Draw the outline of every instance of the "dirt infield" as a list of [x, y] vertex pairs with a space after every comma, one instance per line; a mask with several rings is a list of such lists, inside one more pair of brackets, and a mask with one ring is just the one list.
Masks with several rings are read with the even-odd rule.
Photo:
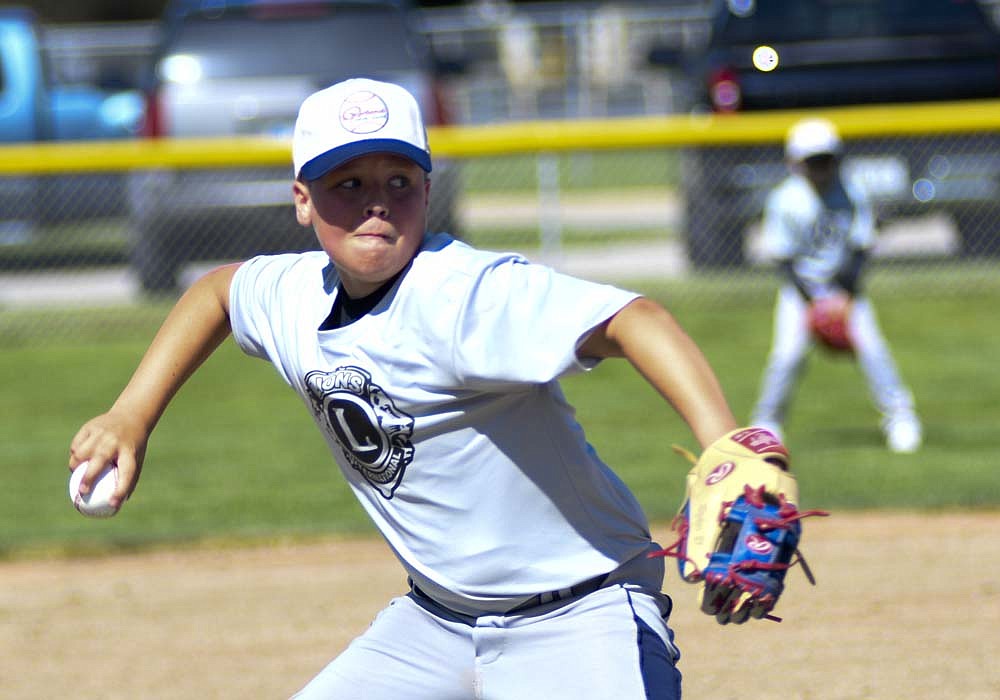
[[[62, 698], [138, 699], [285, 698], [298, 689], [367, 624], [389, 597], [404, 590], [404, 576], [380, 540], [340, 540], [303, 544], [159, 552], [91, 559], [14, 561], [0, 564], [0, 697], [20, 700]], [[990, 700], [1000, 697], [1000, 555], [994, 534], [1000, 526], [1000, 513], [966, 515], [846, 514], [808, 522], [805, 545], [819, 585], [813, 590], [798, 570], [790, 573], [789, 587], [777, 611], [786, 621], [723, 627], [695, 610], [694, 587], [681, 584], [671, 571], [666, 587], [676, 600], [672, 623], [681, 649], [686, 698], [719, 700], [781, 697], [785, 699]]]

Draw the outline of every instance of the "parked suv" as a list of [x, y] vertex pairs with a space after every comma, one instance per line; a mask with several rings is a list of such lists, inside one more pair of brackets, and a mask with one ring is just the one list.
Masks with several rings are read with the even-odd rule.
[[[973, 0], [729, 0], [714, 5], [710, 36], [705, 46], [680, 60], [685, 73], [694, 81], [695, 111], [733, 112], [812, 108], [879, 103], [907, 103], [1000, 97], [1000, 38], [988, 14]], [[996, 227], [1000, 210], [1000, 139], [995, 132], [966, 135], [928, 136], [873, 140], [851, 140], [845, 165], [871, 184], [873, 201], [881, 218], [945, 211], [953, 216], [962, 237], [964, 253], [975, 255], [1000, 251]], [[688, 249], [694, 266], [717, 267], [742, 263], [744, 226], [760, 214], [766, 192], [786, 173], [779, 145], [690, 148], [683, 154], [684, 187], [687, 195]], [[653, 50], [651, 60], [669, 54]]]
[[[401, 84], [418, 98], [428, 125], [446, 124], [448, 117], [431, 53], [415, 24], [410, 6], [401, 0], [229, 0], [225, 1], [183, 0], [168, 5], [163, 21], [163, 41], [156, 54], [147, 90], [147, 137], [216, 137], [256, 135], [290, 138], [300, 102], [310, 93], [351, 76], [369, 77]], [[188, 261], [242, 258], [260, 252], [298, 251], [318, 247], [313, 232], [296, 224], [291, 197], [291, 159], [285, 168], [159, 170], [134, 174], [129, 189], [133, 227], [132, 263], [146, 291], [169, 291], [176, 287], [179, 269]], [[428, 227], [456, 233], [455, 208], [458, 187], [457, 172], [447, 161], [435, 161]]]
[[[142, 102], [137, 91], [115, 90], [87, 84], [60, 84], [52, 80], [50, 66], [51, 56], [44, 50], [46, 27], [40, 24], [35, 12], [24, 6], [0, 6], [0, 144], [15, 144], [132, 138], [142, 119]], [[78, 255], [79, 249], [69, 251], [69, 246], [51, 244], [49, 225], [119, 217], [125, 213], [124, 180], [119, 173], [55, 174], [39, 176], [6, 175], [0, 178], [0, 249], [12, 244], [27, 256], [26, 260], [41, 260], [47, 263], [64, 262]], [[0, 266], [20, 264], [17, 255], [3, 255]], [[104, 192], [102, 197], [82, 198], [79, 192]], [[29, 250], [36, 242], [43, 254]]]

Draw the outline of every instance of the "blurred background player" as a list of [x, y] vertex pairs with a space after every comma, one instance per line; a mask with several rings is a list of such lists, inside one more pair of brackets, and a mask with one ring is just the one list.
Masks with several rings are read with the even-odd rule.
[[762, 239], [765, 254], [776, 262], [785, 280], [777, 295], [772, 345], [752, 423], [780, 435], [790, 399], [808, 351], [816, 343], [809, 324], [810, 307], [818, 303], [840, 306], [845, 310], [847, 335], [852, 350], [866, 378], [875, 405], [882, 416], [881, 426], [889, 449], [906, 454], [918, 450], [922, 442], [922, 430], [909, 389], [903, 384], [887, 343], [880, 330], [872, 303], [861, 291], [861, 274], [875, 236], [873, 213], [863, 189], [843, 176], [840, 165], [844, 146], [835, 126], [826, 119], [808, 118], [793, 125], [786, 138], [785, 153], [790, 174], [771, 192], [765, 204]]

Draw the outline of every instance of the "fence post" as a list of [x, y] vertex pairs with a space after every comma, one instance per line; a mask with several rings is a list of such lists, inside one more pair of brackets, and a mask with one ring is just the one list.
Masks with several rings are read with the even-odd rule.
[[541, 256], [551, 264], [556, 263], [561, 256], [562, 221], [561, 216], [559, 172], [559, 164], [556, 154], [549, 152], [541, 152], [537, 154], [536, 167], [538, 187], [539, 221]]

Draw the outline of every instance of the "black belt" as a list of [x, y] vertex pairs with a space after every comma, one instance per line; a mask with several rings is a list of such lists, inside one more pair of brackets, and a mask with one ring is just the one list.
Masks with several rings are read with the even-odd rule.
[[511, 613], [518, 613], [545, 604], [585, 596], [602, 588], [608, 577], [606, 573], [573, 586], [555, 591], [538, 594], [507, 612]]
[[[608, 574], [602, 574], [577, 584], [563, 589], [537, 594], [503, 614], [518, 614], [539, 606], [554, 602], [567, 600], [584, 596], [596, 591], [604, 586], [608, 578]], [[422, 598], [430, 601], [443, 608], [460, 620], [469, 624], [474, 624], [474, 617], [458, 613], [438, 603], [415, 585], [411, 579], [410, 583], [413, 593]]]

